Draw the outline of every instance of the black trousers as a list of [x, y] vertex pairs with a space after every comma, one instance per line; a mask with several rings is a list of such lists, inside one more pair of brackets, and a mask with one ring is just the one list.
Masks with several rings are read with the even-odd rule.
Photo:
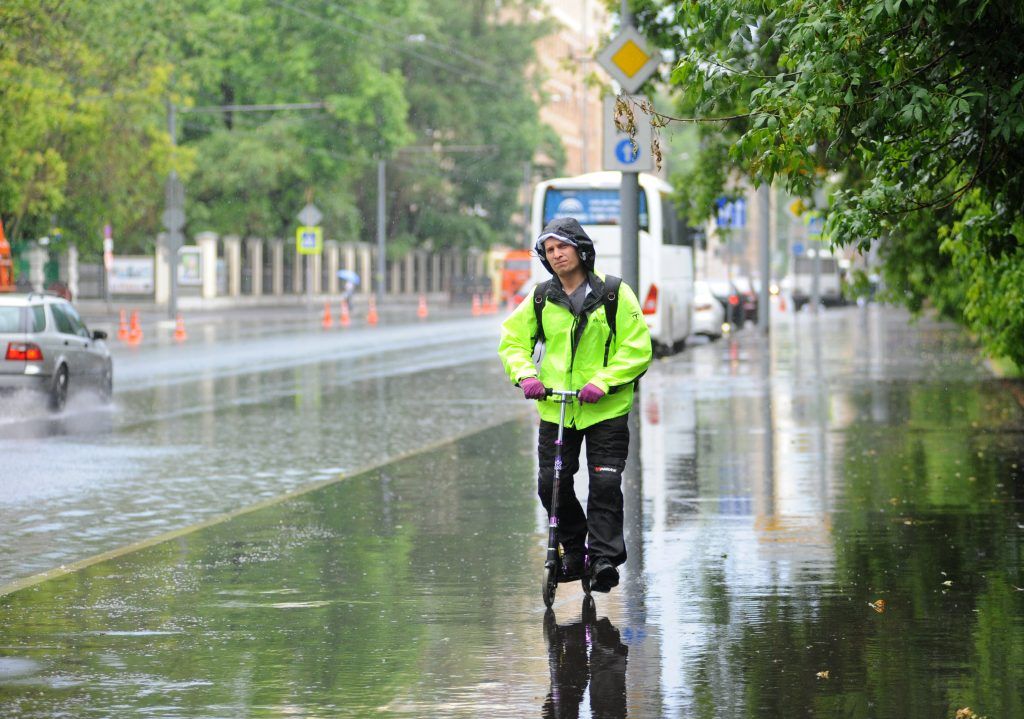
[[[569, 551], [580, 551], [588, 539], [591, 561], [604, 557], [616, 566], [626, 561], [626, 551], [623, 536], [623, 500], [621, 480], [628, 454], [629, 434], [627, 415], [603, 421], [582, 430], [568, 427], [564, 428], [558, 506], [558, 541]], [[538, 441], [539, 472], [537, 493], [550, 516], [558, 424], [541, 420]], [[574, 492], [574, 476], [579, 468], [579, 455], [585, 438], [589, 478], [589, 495], [585, 514]]]

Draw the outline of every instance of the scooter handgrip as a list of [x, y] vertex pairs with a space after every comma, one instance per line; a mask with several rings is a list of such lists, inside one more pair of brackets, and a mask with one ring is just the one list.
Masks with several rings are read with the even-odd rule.
[[553, 394], [554, 390], [551, 388], [545, 388], [545, 396], [550, 398]]

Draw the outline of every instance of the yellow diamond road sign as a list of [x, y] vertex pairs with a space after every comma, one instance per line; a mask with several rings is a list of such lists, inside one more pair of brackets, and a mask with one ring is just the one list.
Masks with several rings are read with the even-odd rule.
[[623, 92], [631, 94], [636, 92], [640, 87], [656, 70], [661, 61], [658, 53], [649, 53], [645, 40], [635, 28], [627, 27], [606, 46], [597, 56], [597, 61], [621, 87]]
[[612, 56], [612, 62], [628, 76], [633, 77], [647, 63], [650, 58], [636, 43], [629, 41], [623, 45], [621, 49]]

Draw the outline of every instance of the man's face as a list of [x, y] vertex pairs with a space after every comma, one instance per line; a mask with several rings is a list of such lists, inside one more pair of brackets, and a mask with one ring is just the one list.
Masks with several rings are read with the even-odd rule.
[[545, 258], [555, 272], [561, 276], [575, 271], [582, 265], [576, 247], [570, 244], [554, 238], [549, 238], [544, 242]]

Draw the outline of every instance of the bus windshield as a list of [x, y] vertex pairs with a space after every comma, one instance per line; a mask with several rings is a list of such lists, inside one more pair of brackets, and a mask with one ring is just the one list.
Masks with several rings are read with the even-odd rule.
[[[565, 217], [572, 217], [578, 220], [581, 225], [620, 225], [620, 198], [618, 189], [580, 189], [550, 188], [545, 192], [542, 227], [553, 219]], [[646, 193], [641, 188], [638, 194], [639, 228], [643, 230], [649, 230], [649, 223]]]
[[[795, 258], [794, 272], [798, 274], [813, 274], [814, 270], [814, 257], [799, 256]], [[836, 260], [831, 257], [822, 257], [820, 260], [820, 272], [823, 274], [835, 274], [838, 270]]]

